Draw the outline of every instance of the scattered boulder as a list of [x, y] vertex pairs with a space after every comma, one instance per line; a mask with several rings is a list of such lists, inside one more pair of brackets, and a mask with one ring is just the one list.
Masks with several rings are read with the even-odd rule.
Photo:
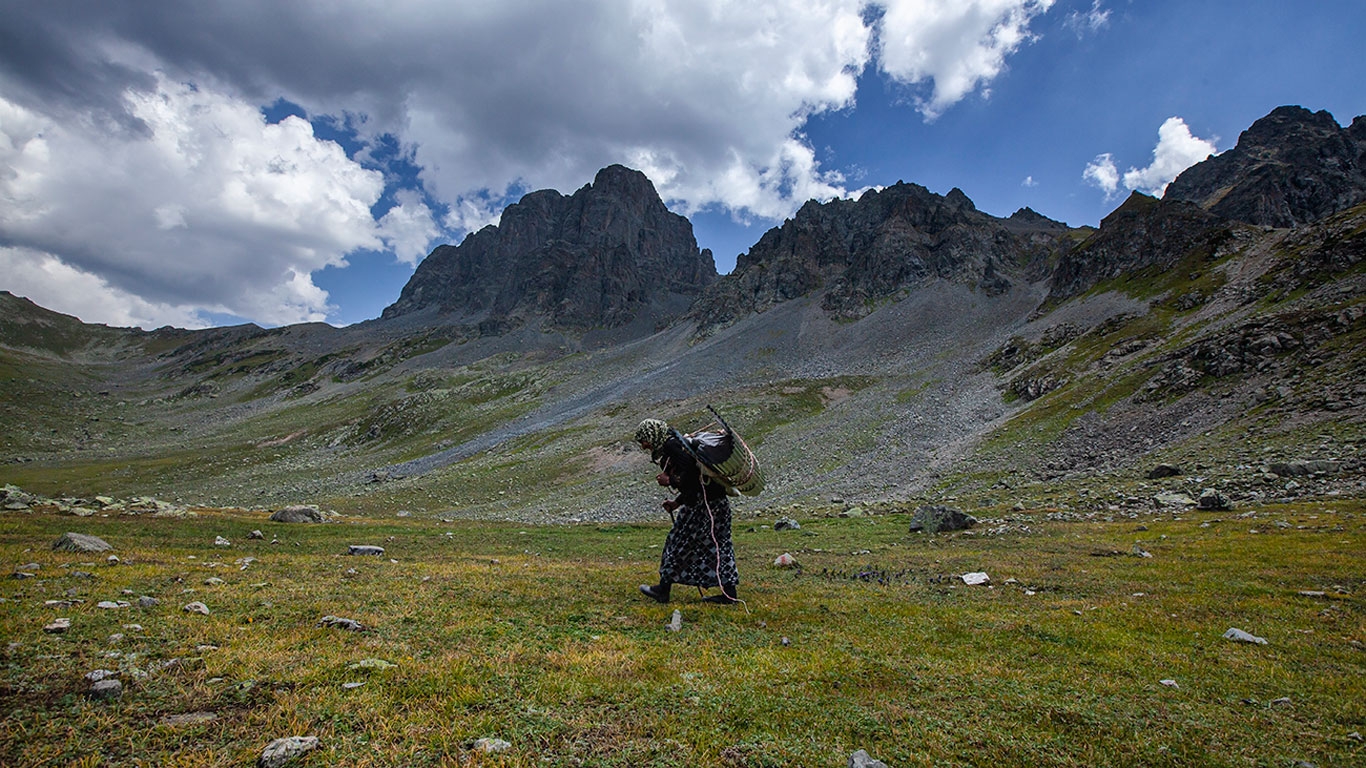
[[138, 598], [137, 603], [138, 607], [143, 608], [149, 608], [154, 607], [159, 604], [159, 600], [153, 597], [147, 596], [142, 596]]
[[96, 536], [71, 532], [66, 532], [52, 544], [53, 551], [63, 551], [83, 553], [89, 553], [107, 551], [112, 549], [111, 545]]
[[100, 609], [121, 609], [130, 607], [130, 603], [123, 601], [100, 601], [96, 607]]
[[101, 679], [93, 684], [90, 690], [90, 697], [97, 701], [103, 701], [110, 702], [119, 700], [121, 698], [123, 691], [122, 683], [116, 679]]
[[1230, 628], [1223, 634], [1223, 638], [1233, 641], [1253, 644], [1266, 645], [1269, 643], [1266, 639], [1252, 635], [1238, 628]]
[[1329, 474], [1336, 473], [1339, 468], [1339, 463], [1335, 461], [1317, 460], [1306, 461], [1284, 462], [1272, 463], [1267, 466], [1267, 471], [1280, 477], [1302, 477], [1317, 474]]
[[315, 505], [290, 505], [274, 512], [269, 519], [274, 522], [295, 523], [320, 523], [325, 522], [325, 518]]
[[797, 565], [797, 562], [794, 556], [789, 553], [783, 553], [774, 560], [774, 566], [785, 568], [793, 567]]
[[68, 618], [58, 618], [51, 623], [45, 626], [43, 632], [50, 634], [60, 634], [65, 632], [71, 627], [71, 620]]
[[873, 759], [865, 750], [860, 749], [856, 751], [850, 756], [847, 764], [847, 768], [888, 768], [886, 764], [878, 760]]
[[383, 547], [368, 545], [349, 545], [347, 555], [368, 556], [382, 556], [385, 552]]
[[916, 512], [909, 527], [909, 532], [921, 532], [934, 533], [963, 530], [971, 528], [979, 522], [973, 517], [959, 510], [940, 505], [926, 505], [919, 508]]
[[214, 546], [221, 547], [231, 547], [232, 545], [231, 541], [222, 536], [216, 536]]
[[667, 626], [670, 632], [677, 632], [681, 631], [682, 625], [682, 615], [680, 610], [676, 609], [673, 612], [671, 620]]
[[974, 586], [988, 584], [990, 583], [990, 579], [987, 573], [983, 572], [964, 573], [961, 577], [962, 581], [969, 586]]
[[184, 612], [195, 613], [203, 615], [210, 615], [209, 609], [203, 602], [195, 601], [185, 605], [182, 609]]
[[264, 540], [264, 536], [261, 530], [254, 530], [249, 533], [248, 538], [250, 540]]
[[801, 526], [795, 519], [785, 517], [781, 517], [773, 525], [775, 531], [790, 530], [800, 530]]
[[332, 627], [355, 632], [362, 632], [366, 631], [366, 627], [359, 622], [352, 619], [329, 615], [322, 618], [316, 625], [318, 627]]
[[1171, 491], [1158, 492], [1154, 497], [1154, 503], [1159, 507], [1172, 507], [1184, 509], [1195, 506], [1197, 502], [1187, 494], [1181, 492]]
[[1224, 495], [1215, 489], [1209, 488], [1205, 488], [1202, 492], [1197, 502], [1198, 509], [1208, 511], [1226, 511], [1230, 509], [1231, 505], [1229, 499]]
[[1146, 479], [1160, 479], [1178, 476], [1183, 474], [1182, 469], [1175, 465], [1162, 463], [1157, 465], [1146, 474]]
[[291, 737], [276, 739], [266, 746], [258, 761], [259, 768], [280, 768], [290, 762], [318, 748], [320, 744], [318, 737], [306, 736], [291, 736]]

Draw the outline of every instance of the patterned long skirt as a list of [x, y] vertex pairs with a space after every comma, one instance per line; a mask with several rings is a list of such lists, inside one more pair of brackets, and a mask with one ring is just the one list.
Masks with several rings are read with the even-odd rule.
[[675, 512], [675, 522], [667, 537], [661, 558], [660, 573], [661, 582], [703, 587], [717, 587], [723, 584], [738, 584], [739, 578], [731, 535], [731, 511], [727, 497], [722, 495], [693, 505], [679, 507]]

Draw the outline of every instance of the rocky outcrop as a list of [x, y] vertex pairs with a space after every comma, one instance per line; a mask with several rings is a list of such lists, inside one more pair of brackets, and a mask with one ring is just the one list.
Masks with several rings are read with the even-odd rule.
[[1165, 200], [1192, 202], [1219, 216], [1258, 225], [1292, 227], [1312, 222], [1366, 201], [1366, 117], [1357, 117], [1348, 129], [1343, 129], [1328, 111], [1313, 112], [1298, 106], [1281, 106], [1259, 120], [1240, 135], [1237, 146], [1185, 170], [1166, 189]]
[[822, 307], [836, 317], [857, 318], [866, 314], [880, 301], [936, 278], [966, 282], [990, 296], [1004, 293], [1030, 266], [1045, 263], [1069, 228], [1026, 209], [1005, 220], [980, 212], [960, 189], [940, 197], [920, 185], [899, 183], [888, 188], [866, 192], [860, 198], [806, 203], [794, 217], [764, 234], [757, 244], [737, 259], [736, 270], [707, 291], [690, 312], [703, 330], [726, 324], [788, 300], [823, 291]]
[[421, 263], [395, 303], [384, 310], [382, 317], [389, 320], [425, 311], [439, 315], [443, 322], [478, 326], [483, 335], [497, 335], [537, 317], [557, 329], [617, 328], [642, 319], [649, 321], [649, 330], [680, 315], [698, 294], [717, 277], [710, 251], [698, 249], [689, 220], [667, 210], [648, 178], [638, 171], [615, 165], [601, 170], [593, 182], [567, 197], [551, 189], [530, 193], [504, 211], [499, 222], [471, 234], [458, 246], [439, 246]]
[[1100, 229], [1060, 259], [1052, 275], [1048, 304], [1052, 304], [1083, 293], [1103, 281], [1124, 276], [1132, 277], [1142, 270], [1152, 267], [1166, 269], [1198, 251], [1208, 256], [1214, 254], [1233, 231], [1216, 216], [1189, 202], [1158, 200], [1135, 191], [1122, 205], [1102, 220]]

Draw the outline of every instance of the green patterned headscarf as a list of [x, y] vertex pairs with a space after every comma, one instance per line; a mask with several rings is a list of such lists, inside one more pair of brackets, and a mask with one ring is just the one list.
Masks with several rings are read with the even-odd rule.
[[645, 419], [640, 423], [635, 432], [635, 442], [640, 443], [648, 443], [652, 449], [658, 449], [665, 443], [669, 436], [669, 429], [666, 422], [656, 419]]

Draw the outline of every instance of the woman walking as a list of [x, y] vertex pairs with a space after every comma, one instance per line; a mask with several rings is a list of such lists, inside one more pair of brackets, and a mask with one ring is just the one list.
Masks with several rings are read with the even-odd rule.
[[675, 520], [665, 542], [659, 570], [659, 583], [655, 585], [640, 585], [640, 592], [660, 603], [669, 602], [672, 584], [681, 584], [703, 588], [720, 587], [722, 593], [702, 598], [707, 602], [726, 604], [738, 602], [736, 590], [739, 579], [731, 535], [731, 511], [725, 488], [719, 483], [702, 473], [696, 459], [682, 442], [679, 435], [659, 419], [644, 419], [637, 428], [635, 438], [643, 450], [650, 451], [652, 461], [661, 468], [656, 481], [679, 492], [675, 498], [662, 504]]

